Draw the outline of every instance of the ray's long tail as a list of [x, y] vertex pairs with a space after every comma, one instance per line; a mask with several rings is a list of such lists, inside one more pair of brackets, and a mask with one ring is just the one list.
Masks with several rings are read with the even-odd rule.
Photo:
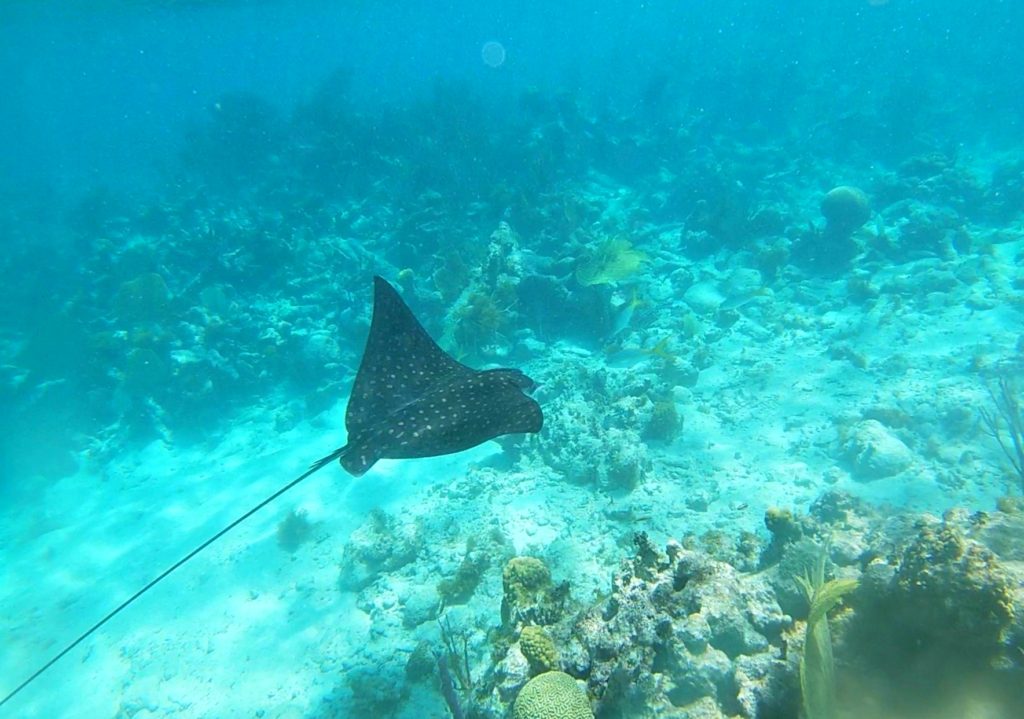
[[344, 456], [350, 446], [347, 445], [312, 463], [308, 470], [298, 477], [282, 487], [250, 509], [206, 540], [161, 573], [90, 627], [0, 700], [0, 707], [5, 704], [63, 657], [125, 609], [175, 571], [234, 528], [307, 478], [335, 460]]

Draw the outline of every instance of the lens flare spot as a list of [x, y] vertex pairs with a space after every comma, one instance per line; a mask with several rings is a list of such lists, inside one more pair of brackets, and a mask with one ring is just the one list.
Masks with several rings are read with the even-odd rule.
[[495, 68], [499, 67], [504, 64], [507, 56], [506, 50], [502, 44], [496, 41], [489, 41], [484, 43], [481, 49], [481, 56], [484, 63], [490, 67]]

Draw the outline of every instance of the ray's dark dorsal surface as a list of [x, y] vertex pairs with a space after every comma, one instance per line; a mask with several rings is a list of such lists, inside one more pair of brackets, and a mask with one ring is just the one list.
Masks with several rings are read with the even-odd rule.
[[346, 411], [347, 444], [313, 463], [307, 471], [270, 495], [184, 556], [86, 630], [0, 700], [2, 706], [73, 649], [153, 587], [242, 522], [323, 467], [338, 459], [347, 472], [360, 477], [382, 458], [398, 459], [436, 456], [458, 452], [505, 434], [539, 432], [544, 422], [540, 405], [525, 393], [536, 387], [534, 381], [518, 370], [506, 368], [477, 371], [463, 365], [442, 350], [425, 331], [393, 287], [381, 277], [374, 277], [374, 307], [369, 335]]
[[374, 308], [370, 331], [345, 416], [348, 444], [314, 464], [317, 468], [338, 458], [347, 472], [360, 477], [380, 458], [398, 459], [436, 456], [458, 452], [505, 434], [540, 432], [543, 420], [539, 404], [525, 393], [533, 389], [536, 383], [517, 369], [472, 370], [443, 351], [421, 326], [394, 288], [381, 277], [375, 277]]

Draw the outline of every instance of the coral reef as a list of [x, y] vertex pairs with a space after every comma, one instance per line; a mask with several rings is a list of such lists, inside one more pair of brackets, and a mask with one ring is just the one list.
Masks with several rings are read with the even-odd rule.
[[115, 297], [114, 308], [119, 317], [132, 321], [153, 321], [161, 319], [169, 309], [171, 297], [164, 277], [159, 274], [150, 272], [142, 274], [121, 284]]
[[983, 409], [980, 415], [989, 435], [994, 438], [1024, 490], [1024, 414], [1017, 391], [1016, 385], [1008, 376], [1002, 375], [997, 380], [997, 389], [989, 386], [989, 393], [994, 409]]
[[[448, 313], [449, 323], [442, 336], [442, 342], [453, 346], [457, 354], [464, 356], [490, 357], [507, 355], [514, 345], [504, 331], [517, 319], [516, 306], [519, 300], [519, 286], [526, 272], [518, 236], [509, 224], [503, 221], [490, 235], [485, 254], [477, 266], [467, 266], [462, 259], [450, 260], [441, 274], [435, 274], [435, 280], [442, 292], [458, 292]], [[464, 278], [461, 285], [453, 285], [461, 274]]]
[[[818, 499], [807, 516], [773, 509], [765, 519], [778, 539], [759, 564], [746, 562], [744, 571], [711, 555], [712, 542], [669, 541], [662, 552], [642, 533], [634, 537], [635, 553], [615, 574], [610, 593], [576, 615], [551, 616], [545, 626], [525, 625], [517, 644], [496, 646], [498, 659], [476, 692], [476, 711], [487, 717], [499, 716], [529, 675], [539, 669], [533, 644], [558, 644], [558, 667], [585, 682], [598, 717], [796, 717], [802, 704], [808, 717], [880, 714], [927, 716], [946, 700], [956, 707], [971, 700], [957, 673], [979, 683], [997, 716], [1009, 716], [1024, 696], [1024, 617], [1018, 609], [1024, 596], [1024, 575], [1016, 558], [1024, 555], [1019, 542], [1007, 539], [1023, 525], [1019, 514], [970, 515], [954, 511], [944, 521], [875, 511], [843, 494], [831, 491]], [[517, 558], [508, 577], [533, 577], [531, 586], [545, 586], [548, 574], [538, 562]], [[1001, 548], [1004, 558], [985, 546], [985, 541]]]
[[426, 640], [422, 640], [416, 644], [405, 665], [405, 677], [412, 682], [421, 682], [433, 677], [436, 663], [431, 643]]
[[344, 686], [350, 693], [350, 697], [336, 702], [343, 707], [353, 716], [392, 717], [397, 714], [409, 694], [409, 686], [397, 676], [387, 673], [382, 673], [378, 667], [361, 667], [346, 674]]
[[900, 546], [888, 560], [866, 548], [865, 558], [874, 555], [863, 571], [860, 590], [855, 593], [856, 611], [843, 627], [843, 649], [848, 661], [846, 686], [867, 701], [863, 711], [877, 711], [881, 706], [895, 714], [914, 711], [924, 715], [970, 705], [974, 691], [985, 698], [997, 716], [1012, 716], [1011, 708], [1024, 702], [1024, 653], [1024, 619], [1019, 610], [1024, 593], [1024, 575], [1017, 566], [1003, 561], [980, 541], [1013, 518], [1007, 515], [971, 516], [964, 512], [951, 512], [944, 521], [918, 519], [907, 544]]
[[784, 554], [788, 545], [795, 543], [803, 537], [803, 529], [800, 523], [790, 510], [776, 507], [770, 507], [765, 512], [764, 523], [771, 536], [771, 541], [762, 554], [761, 559], [762, 565], [769, 565], [778, 562]]
[[929, 646], [936, 647], [936, 641], [952, 650], [961, 652], [990, 651], [999, 644], [1003, 633], [1014, 619], [1014, 586], [992, 551], [977, 541], [966, 538], [956, 524], [947, 521], [936, 525], [924, 523], [911, 545], [903, 551], [890, 588], [893, 600], [902, 606], [900, 624], [907, 635], [927, 635]]
[[651, 717], [674, 711], [692, 710], [696, 704], [710, 699], [725, 714], [757, 715], [786, 701], [780, 694], [776, 665], [783, 656], [782, 632], [792, 622], [780, 609], [764, 576], [740, 574], [729, 565], [670, 541], [664, 554], [655, 551], [645, 542], [638, 542], [639, 554], [614, 577], [611, 595], [581, 616], [572, 629], [574, 653], [563, 658], [566, 670], [583, 674], [597, 699], [599, 715]]
[[[1021, 499], [994, 497], [1021, 476], [1019, 402], [1000, 386], [987, 398], [977, 379], [1022, 350], [1024, 165], [1002, 90], [962, 80], [924, 38], [931, 73], [888, 73], [874, 33], [851, 33], [846, 60], [822, 74], [809, 62], [706, 63], [712, 45], [698, 44], [673, 50], [672, 71], [624, 99], [534, 87], [506, 96], [526, 76], [491, 73], [482, 96], [441, 77], [426, 90], [402, 86], [402, 99], [352, 92], [346, 72], [268, 101], [242, 92], [222, 97], [184, 138], [180, 163], [163, 165], [155, 187], [127, 192], [81, 187], [82, 199], [32, 192], [39, 213], [57, 218], [67, 200], [70, 226], [39, 237], [5, 194], [0, 205], [4, 322], [0, 337], [0, 464], [7, 489], [30, 492], [35, 513], [9, 502], [11, 548], [29, 540], [47, 550], [27, 556], [44, 592], [68, 574], [45, 571], [53, 547], [81, 521], [91, 530], [125, 527], [119, 514], [97, 524], [88, 512], [125, 501], [125, 520], [169, 482], [141, 482], [140, 467], [202, 478], [195, 464], [209, 460], [235, 478], [282, 469], [278, 442], [294, 447], [337, 430], [370, 318], [364, 281], [374, 273], [399, 283], [428, 330], [468, 364], [521, 366], [536, 379], [547, 423], [538, 441], [502, 440], [503, 452], [396, 465], [344, 492], [344, 509], [312, 486], [309, 507], [329, 507], [338, 540], [319, 541], [301, 510], [283, 516], [275, 539], [301, 580], [271, 572], [283, 585], [260, 589], [252, 611], [232, 612], [229, 636], [270, 615], [267, 599], [288, 613], [287, 642], [261, 631], [251, 637], [298, 661], [265, 695], [308, 698], [329, 675], [342, 682], [324, 716], [436, 716], [446, 711], [433, 680], [441, 673], [471, 719], [507, 719], [520, 689], [539, 671], [561, 668], [587, 691], [601, 717], [796, 717], [812, 695], [799, 665], [833, 666], [819, 681], [852, 716], [967, 716], [969, 686], [996, 717], [1019, 714], [1022, 681]], [[835, 491], [802, 511], [825, 486], [941, 512], [955, 501], [999, 512], [952, 512], [941, 519], [871, 508]], [[7, 592], [13, 628], [34, 640], [37, 611], [18, 581]], [[952, 86], [997, 108], [984, 131], [948, 97], [926, 96]], [[180, 684], [160, 679], [166, 688], [125, 704], [175, 714]], [[810, 570], [813, 595], [855, 580], [859, 586], [829, 611], [794, 580]], [[148, 654], [128, 648], [107, 669], [141, 679]], [[462, 540], [486, 534], [484, 515], [512, 538], [481, 547]], [[209, 483], [181, 482], [182, 504], [207, 498]], [[261, 657], [244, 667], [211, 651], [209, 660], [251, 678]], [[792, 90], [821, 85], [835, 90], [823, 106]], [[1017, 51], [1019, 42], [990, 47], [971, 40], [977, 53]], [[207, 713], [256, 715], [246, 707], [219, 705]], [[889, 5], [870, 9], [871, 24], [895, 16]], [[740, 41], [773, 43], [772, 33], [741, 33]], [[58, 500], [85, 484], [90, 502]], [[377, 499], [394, 514], [377, 511], [350, 533]], [[826, 29], [850, 27], [824, 11]], [[280, 103], [297, 92], [308, 97], [290, 109]], [[830, 45], [791, 43], [793, 53]], [[838, 176], [858, 179], [828, 192]]]
[[867, 481], [889, 477], [897, 474], [908, 468], [914, 462], [914, 455], [906, 445], [882, 423], [874, 419], [866, 419], [849, 427], [841, 426], [840, 441], [843, 451], [851, 463], [855, 476], [863, 481]]
[[875, 245], [881, 253], [895, 260], [922, 254], [941, 256], [954, 254], [955, 246], [963, 243], [958, 235], [962, 230], [964, 223], [957, 213], [948, 207], [938, 207], [916, 201], [907, 200], [895, 203], [886, 209], [884, 216], [891, 229], [879, 237]]
[[663, 399], [654, 402], [649, 419], [645, 428], [643, 436], [648, 439], [666, 442], [671, 442], [677, 438], [682, 429], [683, 423], [675, 403], [670, 399]]
[[544, 440], [538, 448], [541, 457], [551, 467], [573, 482], [593, 485], [606, 490], [631, 490], [640, 484], [651, 467], [650, 451], [641, 436], [646, 425], [644, 418], [651, 408], [650, 396], [655, 393], [655, 377], [639, 373], [611, 373], [605, 370], [595, 370], [580, 366], [567, 366], [560, 374], [539, 380], [545, 385], [551, 387], [553, 396], [545, 405], [545, 425], [541, 435]]
[[820, 209], [825, 221], [824, 229], [811, 226], [797, 237], [792, 247], [791, 258], [794, 264], [826, 275], [830, 275], [848, 268], [851, 261], [862, 250], [857, 237], [858, 232], [871, 216], [869, 201], [865, 193], [856, 187], [839, 186], [828, 192], [821, 200]]

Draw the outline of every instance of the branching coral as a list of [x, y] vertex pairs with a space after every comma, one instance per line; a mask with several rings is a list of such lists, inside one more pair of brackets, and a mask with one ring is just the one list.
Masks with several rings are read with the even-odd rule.
[[994, 406], [994, 411], [982, 409], [981, 416], [988, 432], [997, 442], [1024, 488], [1024, 416], [1014, 383], [1004, 375], [998, 379], [998, 392], [989, 386], [988, 390]]
[[507, 283], [499, 283], [490, 289], [481, 287], [467, 292], [462, 301], [453, 311], [452, 316], [454, 324], [450, 331], [451, 340], [461, 355], [479, 351], [481, 347], [501, 341], [501, 332], [513, 316], [511, 311], [517, 302], [515, 286]]
[[454, 719], [461, 719], [465, 716], [463, 702], [472, 695], [473, 683], [469, 660], [468, 638], [465, 632], [453, 630], [446, 616], [438, 621], [444, 649], [435, 653], [441, 682], [442, 693]]

